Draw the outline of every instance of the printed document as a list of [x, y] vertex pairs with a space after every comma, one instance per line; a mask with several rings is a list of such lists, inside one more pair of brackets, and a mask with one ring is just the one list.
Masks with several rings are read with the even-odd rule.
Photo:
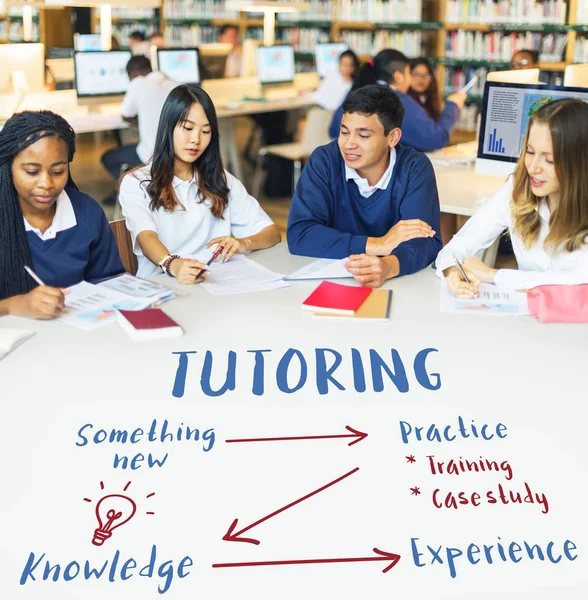
[[441, 287], [440, 300], [440, 306], [441, 312], [464, 314], [471, 314], [487, 316], [514, 316], [529, 315], [526, 293], [501, 289], [493, 284], [481, 284], [479, 297], [472, 299], [461, 299], [454, 296], [444, 282]]
[[[242, 254], [234, 254], [229, 261], [224, 263], [220, 262], [220, 258], [216, 260], [207, 267], [209, 273], [206, 281], [201, 284], [211, 295], [218, 296], [260, 291], [266, 291], [289, 286], [283, 279], [283, 275], [274, 272], [251, 260]], [[208, 249], [193, 257], [206, 264], [213, 254], [214, 249]]]

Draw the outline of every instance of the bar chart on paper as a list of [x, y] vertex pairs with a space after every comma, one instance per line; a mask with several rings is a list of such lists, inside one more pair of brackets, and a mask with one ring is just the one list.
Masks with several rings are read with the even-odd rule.
[[505, 150], [502, 137], [498, 138], [497, 135], [497, 130], [495, 127], [493, 131], [490, 135], [488, 139], [488, 152], [499, 153], [505, 153]]

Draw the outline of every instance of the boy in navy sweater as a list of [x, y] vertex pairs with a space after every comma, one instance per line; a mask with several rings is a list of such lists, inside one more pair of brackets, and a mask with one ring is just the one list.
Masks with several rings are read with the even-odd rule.
[[416, 272], [432, 263], [442, 246], [439, 230], [440, 209], [434, 171], [428, 158], [411, 148], [399, 145], [404, 109], [397, 95], [388, 86], [370, 85], [351, 93], [346, 100], [339, 139], [314, 151], [303, 171], [292, 200], [287, 231], [287, 241], [292, 254], [335, 259], [349, 257], [347, 268], [358, 282], [368, 287], [379, 287], [387, 279]]

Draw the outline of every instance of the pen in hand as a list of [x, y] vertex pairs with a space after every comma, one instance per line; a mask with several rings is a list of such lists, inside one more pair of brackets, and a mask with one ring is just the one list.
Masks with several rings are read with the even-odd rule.
[[[212, 256], [206, 264], [208, 266], [210, 266], [218, 257], [224, 248], [224, 246], [218, 246]], [[200, 279], [203, 275], [205, 273], [206, 269], [201, 269], [197, 275], [195, 277], [196, 280]]]
[[25, 270], [37, 284], [41, 286], [45, 286], [44, 282], [40, 279], [40, 278], [28, 265], [24, 265]]
[[466, 283], [472, 287], [472, 290], [475, 297], [479, 294], [473, 289], [471, 282], [467, 276], [463, 267], [458, 257], [454, 254], [452, 254], [454, 260], [462, 278]]

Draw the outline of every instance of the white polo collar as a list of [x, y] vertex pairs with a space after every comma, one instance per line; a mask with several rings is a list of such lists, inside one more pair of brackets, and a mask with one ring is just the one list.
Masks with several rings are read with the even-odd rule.
[[395, 163], [396, 159], [396, 152], [395, 148], [390, 148], [390, 159], [388, 167], [378, 182], [372, 186], [370, 186], [367, 179], [361, 177], [356, 170], [349, 167], [344, 162], [345, 170], [345, 176], [346, 180], [353, 180], [357, 185], [362, 196], [369, 197], [377, 189], [386, 189], [390, 181]]
[[52, 223], [47, 230], [43, 233], [38, 229], [34, 227], [24, 218], [25, 228], [26, 231], [32, 231], [38, 235], [43, 241], [54, 239], [58, 233], [76, 226], [77, 222], [74, 210], [70, 199], [65, 190], [58, 196], [56, 203], [56, 211]]

